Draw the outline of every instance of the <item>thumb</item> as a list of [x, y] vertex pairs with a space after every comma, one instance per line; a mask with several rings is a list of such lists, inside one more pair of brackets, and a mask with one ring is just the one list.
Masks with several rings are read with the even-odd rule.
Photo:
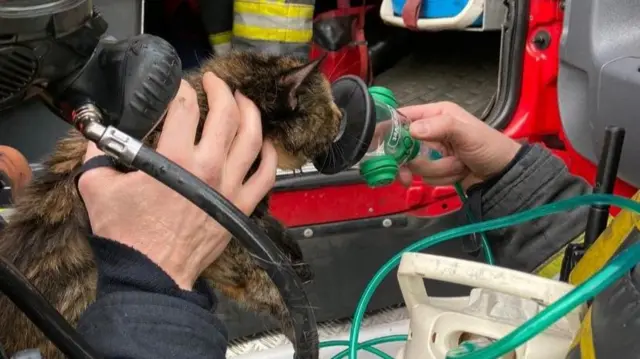
[[[117, 171], [108, 167], [98, 167], [90, 169], [83, 173], [81, 175], [78, 181], [78, 190], [83, 197], [90, 195], [96, 191], [102, 190], [106, 184], [112, 182], [113, 178], [121, 174]], [[86, 152], [84, 158], [83, 163], [87, 163], [90, 159], [106, 154], [98, 148], [93, 142], [88, 141]]]
[[411, 136], [422, 141], [445, 142], [454, 142], [461, 134], [459, 123], [452, 117], [448, 115], [443, 114], [415, 121], [410, 124], [410, 132]]

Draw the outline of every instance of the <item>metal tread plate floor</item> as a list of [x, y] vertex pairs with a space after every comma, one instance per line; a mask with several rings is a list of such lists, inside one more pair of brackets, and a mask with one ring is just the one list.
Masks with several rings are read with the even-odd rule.
[[[490, 102], [497, 86], [499, 43], [498, 33], [442, 33], [440, 34], [419, 34], [426, 47], [414, 51], [392, 68], [378, 76], [375, 80], [376, 85], [387, 87], [394, 92], [401, 106], [415, 105], [439, 101], [449, 101], [457, 103], [476, 116], [480, 116]], [[276, 331], [230, 342], [227, 357], [234, 357], [251, 353], [258, 353], [271, 349], [290, 345], [287, 339]], [[370, 328], [389, 323], [398, 323], [409, 318], [403, 307], [394, 307], [368, 314], [363, 323], [363, 328]], [[350, 319], [319, 323], [319, 335], [321, 340], [348, 332], [351, 325]]]
[[425, 46], [415, 50], [395, 66], [376, 77], [375, 84], [386, 87], [393, 91], [402, 106], [414, 105], [442, 101], [450, 101], [458, 104], [476, 116], [480, 116], [489, 103], [497, 88], [497, 80], [499, 56], [499, 33], [442, 33], [440, 34], [421, 34], [417, 39]]

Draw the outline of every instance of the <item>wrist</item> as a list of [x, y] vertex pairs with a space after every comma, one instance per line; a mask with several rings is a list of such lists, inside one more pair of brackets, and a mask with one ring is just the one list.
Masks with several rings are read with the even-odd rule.
[[191, 257], [182, 255], [182, 251], [162, 246], [158, 244], [150, 248], [136, 248], [165, 272], [176, 284], [181, 289], [187, 291], [192, 290], [198, 276], [197, 271], [192, 268], [192, 263], [198, 262]]
[[157, 237], [155, 239], [149, 240], [142, 236], [132, 239], [128, 236], [123, 236], [122, 233], [103, 233], [102, 232], [94, 234], [106, 238], [110, 238], [114, 241], [131, 248], [140, 253], [162, 270], [169, 278], [171, 278], [180, 289], [188, 291], [192, 290], [198, 275], [194, 275], [190, 267], [194, 261], [181, 250], [176, 249], [163, 244], [171, 242]]
[[522, 143], [516, 141], [508, 137], [505, 145], [501, 147], [500, 152], [500, 157], [497, 158], [496, 165], [493, 171], [484, 176], [483, 181], [486, 181], [504, 173], [510, 169], [517, 160], [519, 152], [520, 152], [523, 146]]
[[500, 168], [502, 169], [491, 176], [485, 179], [472, 182], [466, 187], [465, 186], [465, 191], [468, 192], [473, 188], [490, 188], [497, 182], [506, 174], [528, 153], [532, 146], [524, 142], [524, 144], [514, 141], [518, 145], [511, 149], [513, 152], [515, 149], [515, 154], [509, 156], [510, 159], [508, 163]]

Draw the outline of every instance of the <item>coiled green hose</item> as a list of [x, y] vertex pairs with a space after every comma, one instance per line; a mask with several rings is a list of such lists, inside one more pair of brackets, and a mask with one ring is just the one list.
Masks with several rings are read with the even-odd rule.
[[[356, 308], [350, 333], [348, 353], [350, 359], [357, 359], [356, 353], [359, 349], [358, 341], [361, 324], [368, 304], [377, 288], [383, 280], [393, 269], [399, 265], [403, 253], [420, 251], [448, 240], [478, 232], [493, 230], [517, 224], [552, 214], [570, 210], [579, 206], [597, 204], [611, 205], [640, 214], [640, 204], [626, 198], [618, 196], [601, 194], [589, 194], [549, 204], [523, 212], [500, 218], [459, 227], [433, 235], [411, 245], [395, 255], [379, 269], [364, 291]], [[608, 265], [591, 278], [537, 315], [522, 326], [490, 346], [476, 352], [448, 357], [450, 359], [489, 359], [496, 358], [511, 351], [541, 332], [554, 322], [567, 314], [576, 307], [601, 291], [620, 277], [640, 261], [640, 244], [631, 247], [620, 254]]]
[[[407, 335], [389, 335], [391, 336], [386, 336], [372, 339], [358, 344], [358, 348], [369, 352], [374, 354], [384, 359], [392, 359], [394, 358], [385, 353], [373, 347], [374, 346], [380, 344], [392, 342], [405, 341], [407, 340]], [[320, 348], [330, 347], [337, 346], [349, 346], [349, 341], [343, 340], [336, 340], [334, 341], [327, 341], [320, 343]], [[332, 357], [332, 359], [341, 359], [348, 355], [348, 349], [345, 349]]]

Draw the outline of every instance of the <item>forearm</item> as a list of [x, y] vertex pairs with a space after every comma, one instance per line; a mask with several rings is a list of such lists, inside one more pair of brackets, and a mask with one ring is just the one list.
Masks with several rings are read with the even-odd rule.
[[[527, 145], [520, 152], [504, 172], [487, 182], [469, 188], [467, 207], [479, 221], [498, 218], [590, 192], [591, 188], [586, 181], [570, 174], [562, 161], [540, 145]], [[518, 225], [488, 232], [487, 235], [499, 265], [515, 269], [531, 272], [555, 254], [584, 231], [587, 218], [588, 208], [583, 206], [570, 211], [547, 216]]]
[[80, 319], [78, 330], [85, 338], [104, 358], [134, 359], [156, 358], [155, 359], [180, 357], [189, 358], [224, 358], [226, 353], [227, 337], [225, 329], [214, 313], [216, 301], [212, 292], [203, 281], [197, 282], [193, 291], [184, 291], [161, 269], [141, 253], [123, 245], [106, 239], [95, 237], [90, 239], [98, 268], [98, 283], [95, 303], [89, 307]]

